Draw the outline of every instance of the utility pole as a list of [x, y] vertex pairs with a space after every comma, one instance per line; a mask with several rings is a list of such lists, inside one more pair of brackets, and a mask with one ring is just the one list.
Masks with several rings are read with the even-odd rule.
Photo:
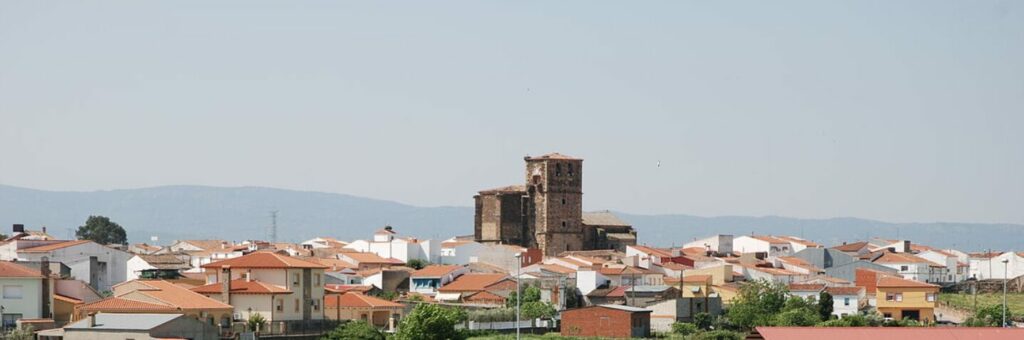
[[1008, 284], [1007, 269], [1009, 260], [1008, 258], [1001, 261], [1004, 265], [1004, 275], [1003, 294], [1002, 323], [1001, 327], [1008, 327], [1006, 318], [1007, 314], [1007, 282]]

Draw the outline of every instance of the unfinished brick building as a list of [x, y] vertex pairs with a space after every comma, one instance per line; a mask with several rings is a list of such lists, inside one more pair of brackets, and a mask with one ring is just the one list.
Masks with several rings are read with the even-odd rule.
[[[635, 244], [636, 234], [632, 227], [620, 221], [614, 225], [586, 225], [582, 208], [582, 160], [556, 153], [535, 157], [526, 156], [525, 185], [516, 185], [481, 191], [475, 197], [474, 235], [477, 242], [511, 244], [540, 249], [545, 256], [554, 256], [565, 251], [604, 249], [624, 249], [627, 244]], [[608, 212], [601, 212], [601, 221], [607, 221]]]

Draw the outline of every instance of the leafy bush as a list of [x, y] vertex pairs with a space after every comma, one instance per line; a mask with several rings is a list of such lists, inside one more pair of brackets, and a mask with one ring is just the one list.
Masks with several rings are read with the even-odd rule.
[[693, 323], [697, 328], [702, 330], [706, 330], [710, 329], [714, 320], [709, 313], [704, 312], [700, 312], [693, 315]]
[[690, 323], [678, 322], [674, 322], [671, 326], [672, 333], [683, 335], [688, 335], [696, 333], [699, 331], [698, 327], [694, 324]]
[[454, 340], [463, 339], [463, 335], [455, 329], [455, 325], [465, 320], [466, 314], [462, 309], [445, 307], [433, 304], [418, 304], [408, 316], [401, 321], [398, 331], [393, 338], [400, 340]]
[[258, 332], [263, 329], [263, 326], [267, 324], [267, 320], [259, 313], [254, 313], [249, 316], [247, 323], [249, 331], [254, 331]]
[[[1002, 314], [1003, 310], [1002, 305], [986, 305], [977, 309], [974, 314], [964, 321], [966, 326], [975, 327], [999, 327], [1002, 322]], [[1007, 309], [1007, 320], [1013, 320], [1013, 316], [1011, 311]]]
[[698, 333], [691, 338], [694, 340], [742, 340], [746, 337], [745, 333], [736, 332], [724, 330], [713, 330], [715, 331], [710, 331]]

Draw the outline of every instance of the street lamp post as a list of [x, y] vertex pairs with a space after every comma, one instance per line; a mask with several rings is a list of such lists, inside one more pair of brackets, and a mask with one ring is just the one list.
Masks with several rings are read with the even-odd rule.
[[1008, 284], [1007, 269], [1009, 260], [1008, 258], [1001, 261], [1004, 265], [1004, 273], [1003, 296], [1003, 303], [1002, 318], [1002, 322], [1001, 327], [1007, 327], [1006, 312], [1007, 314], [1007, 282]]
[[522, 298], [521, 296], [522, 292], [520, 290], [520, 283], [521, 257], [521, 253], [517, 253], [513, 256], [515, 257], [517, 269], [516, 270], [516, 291], [516, 323], [515, 327], [516, 331], [516, 339], [519, 340], [520, 338], [520, 303]]

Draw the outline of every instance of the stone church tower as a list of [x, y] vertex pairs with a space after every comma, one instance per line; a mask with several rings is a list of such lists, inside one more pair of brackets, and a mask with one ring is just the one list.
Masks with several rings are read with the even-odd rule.
[[582, 209], [582, 160], [555, 153], [537, 157], [525, 157], [526, 165], [526, 188], [529, 205], [526, 218], [527, 230], [533, 232], [535, 244], [545, 255], [575, 250], [583, 250]]
[[586, 213], [582, 212], [582, 166], [583, 160], [556, 153], [535, 157], [526, 156], [525, 185], [515, 185], [480, 191], [475, 197], [474, 239], [478, 242], [493, 244], [510, 244], [540, 249], [544, 256], [555, 256], [566, 251], [610, 249], [624, 252], [627, 245], [636, 245], [636, 234], [632, 227], [607, 211]]

